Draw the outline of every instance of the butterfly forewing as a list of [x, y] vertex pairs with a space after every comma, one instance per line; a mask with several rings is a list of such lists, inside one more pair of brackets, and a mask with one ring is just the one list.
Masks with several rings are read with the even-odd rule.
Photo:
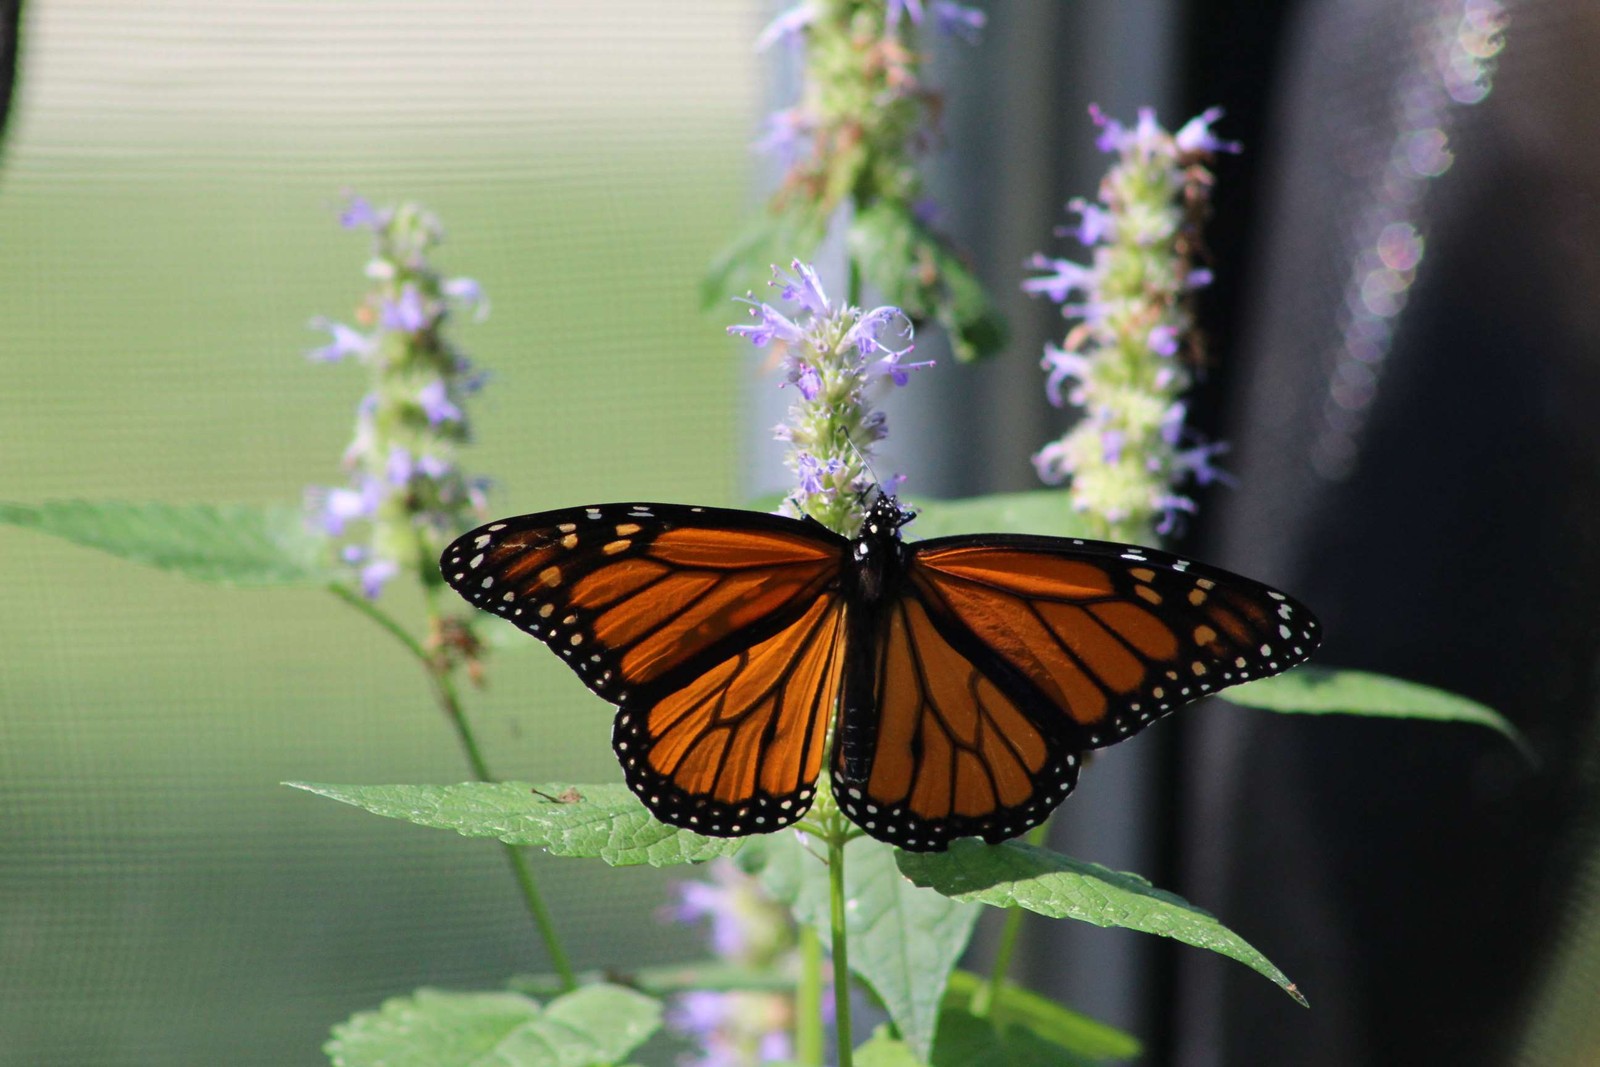
[[441, 562], [446, 581], [473, 604], [497, 614], [551, 646], [598, 695], [619, 704], [669, 690], [795, 620], [836, 580], [846, 542], [817, 524], [744, 511], [643, 503], [572, 508], [500, 520], [465, 534], [446, 549]]
[[1002, 676], [1008, 672], [987, 662], [994, 659], [1043, 700], [1018, 696], [1021, 706], [1058, 709], [1057, 722], [1040, 724], [1076, 749], [1098, 747], [1119, 741], [1168, 712], [1223, 687], [1282, 671], [1307, 659], [1320, 640], [1319, 625], [1307, 609], [1289, 597], [1255, 581], [1155, 550], [1102, 542], [996, 535], [938, 539], [916, 544], [910, 575], [915, 594], [929, 604], [935, 621], [957, 646], [977, 650], [978, 667]]

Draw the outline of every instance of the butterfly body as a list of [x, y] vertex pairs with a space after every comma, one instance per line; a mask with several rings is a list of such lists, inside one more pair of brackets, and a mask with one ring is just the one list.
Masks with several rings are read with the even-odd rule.
[[1086, 540], [994, 534], [905, 542], [898, 533], [912, 515], [881, 494], [852, 540], [810, 521], [742, 511], [663, 504], [606, 504], [540, 513], [488, 524], [457, 539], [440, 560], [446, 579], [461, 595], [548, 643], [592, 690], [618, 707], [612, 741], [630, 787], [662, 821], [720, 837], [772, 831], [795, 822], [810, 807], [832, 727], [831, 780], [840, 808], [873, 837], [913, 850], [939, 850], [960, 835], [1002, 841], [1040, 822], [1074, 788], [1083, 751], [1120, 741], [1159, 716], [1221, 687], [1282, 670], [1307, 658], [1318, 642], [1318, 623], [1302, 605], [1258, 582], [1153, 550]]

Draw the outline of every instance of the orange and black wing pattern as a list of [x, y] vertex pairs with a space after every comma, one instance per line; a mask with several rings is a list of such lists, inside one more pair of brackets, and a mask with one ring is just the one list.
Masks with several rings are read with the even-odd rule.
[[953, 837], [977, 835], [996, 843], [1041, 822], [1075, 785], [1081, 751], [1119, 742], [1173, 709], [1234, 683], [1279, 672], [1306, 660], [1321, 640], [1318, 622], [1298, 601], [1252, 580], [1151, 549], [1074, 539], [993, 535], [943, 538], [912, 544], [899, 595], [877, 624], [874, 680], [865, 668], [849, 671], [834, 776], [842, 808], [871, 833], [908, 849], [937, 850]]
[[1226, 686], [1281, 672], [1306, 660], [1320, 643], [1320, 626], [1310, 611], [1289, 596], [1253, 580], [1160, 551], [1128, 545], [1072, 539], [996, 535], [982, 538], [946, 538], [917, 543], [911, 579], [917, 594], [955, 638], [972, 640], [1018, 674], [1062, 716], [1050, 726], [1079, 748], [1099, 747], [1120, 741], [1166, 713]]
[[913, 593], [890, 600], [876, 619], [866, 620], [854, 631], [832, 763], [833, 792], [842, 810], [871, 836], [912, 851], [940, 851], [955, 837], [980, 836], [991, 842], [1005, 841], [1043, 820], [1076, 784], [1080, 753], [1047, 726], [1049, 717], [1036, 694], [1009, 669], [970, 643], [954, 641], [937, 623], [927, 604]]
[[849, 543], [814, 523], [743, 511], [644, 503], [594, 505], [500, 520], [463, 535], [446, 550], [441, 561], [446, 581], [469, 601], [506, 619], [551, 646], [595, 692], [618, 706], [612, 740], [629, 785], [659, 819], [706, 834], [728, 836], [773, 830], [797, 820], [809, 807], [840, 682], [844, 643], [843, 604], [836, 590]]

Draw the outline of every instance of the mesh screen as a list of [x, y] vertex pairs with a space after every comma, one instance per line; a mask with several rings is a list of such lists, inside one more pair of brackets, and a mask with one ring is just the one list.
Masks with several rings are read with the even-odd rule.
[[[333, 483], [363, 382], [357, 369], [307, 364], [312, 315], [346, 316], [361, 289], [366, 243], [333, 223], [341, 190], [429, 203], [451, 232], [438, 262], [484, 283], [494, 314], [455, 335], [493, 377], [475, 417], [481, 443], [466, 462], [497, 480], [493, 508], [506, 512], [637, 495], [731, 503], [739, 353], [698, 310], [698, 274], [747, 205], [746, 144], [756, 115], [752, 3], [543, 3], [62, 0], [29, 8], [18, 98], [0, 182], [1, 498], [296, 501], [308, 483]], [[405, 653], [330, 597], [308, 592], [237, 592], [187, 582], [15, 530], [0, 529], [0, 794], [0, 1064], [316, 1064], [330, 1023], [425, 982], [474, 989], [546, 967], [495, 846], [365, 816], [279, 787], [283, 779], [450, 782], [468, 775]], [[606, 712], [549, 656], [505, 653], [471, 707], [493, 768], [505, 778], [615, 780]], [[578, 966], [682, 958], [694, 939], [654, 923], [664, 876], [534, 858]]]

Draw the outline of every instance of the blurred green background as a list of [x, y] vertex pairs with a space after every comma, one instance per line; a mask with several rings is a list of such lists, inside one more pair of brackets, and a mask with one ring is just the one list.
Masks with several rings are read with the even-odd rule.
[[[474, 415], [480, 441], [465, 466], [496, 479], [491, 508], [500, 513], [627, 497], [733, 502], [740, 426], [734, 405], [753, 360], [697, 308], [703, 264], [751, 208], [747, 144], [757, 116], [753, 3], [236, 2], [61, 0], [28, 8], [21, 87], [0, 179], [0, 499], [97, 498], [174, 501], [296, 502], [308, 484], [333, 484], [364, 382], [358, 368], [307, 363], [313, 315], [347, 318], [362, 288], [367, 242], [334, 222], [342, 191], [425, 201], [446, 221], [442, 269], [480, 279], [494, 306], [487, 323], [460, 325], [456, 338], [493, 377]], [[421, 984], [480, 989], [546, 966], [496, 846], [377, 819], [279, 786], [281, 780], [453, 782], [468, 775], [412, 661], [378, 630], [324, 593], [234, 591], [187, 582], [16, 529], [0, 535], [0, 1064], [316, 1064], [330, 1023]], [[616, 780], [607, 713], [553, 658], [502, 653], [470, 707], [494, 771], [506, 778]], [[657, 921], [672, 875], [539, 857], [535, 867], [578, 967], [657, 962], [698, 953], [700, 938]]]

